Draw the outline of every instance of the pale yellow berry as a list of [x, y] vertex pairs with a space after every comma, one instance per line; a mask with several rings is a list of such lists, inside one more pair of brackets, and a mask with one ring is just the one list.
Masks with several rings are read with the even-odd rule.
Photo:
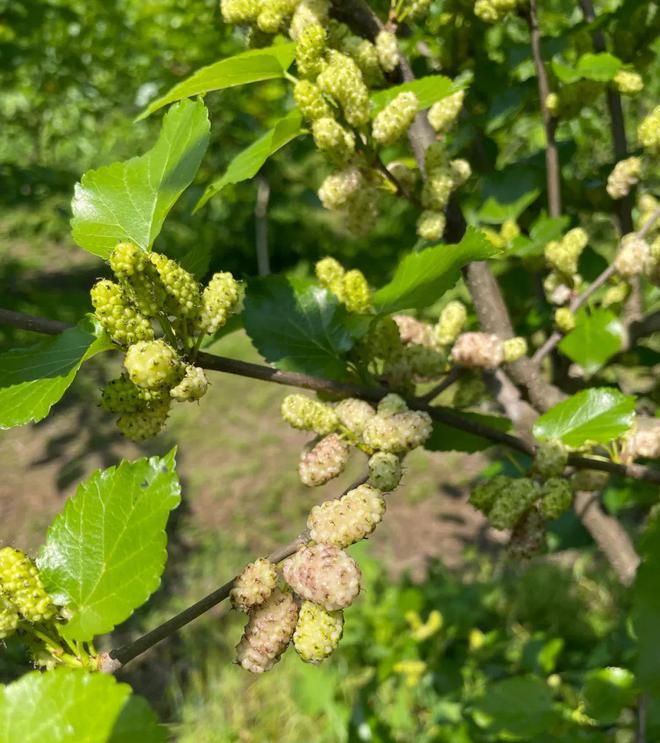
[[442, 236], [444, 232], [446, 224], [446, 217], [442, 211], [424, 210], [420, 215], [416, 224], [416, 231], [418, 236], [424, 240], [431, 241], [439, 240]]
[[283, 419], [293, 427], [298, 429], [312, 431], [322, 436], [333, 432], [337, 427], [339, 421], [335, 412], [331, 406], [300, 394], [290, 394], [283, 400], [281, 408]]
[[614, 265], [619, 275], [625, 278], [630, 278], [642, 274], [645, 270], [649, 261], [651, 254], [650, 246], [644, 239], [640, 238], [634, 233], [630, 233], [622, 238], [620, 249], [614, 260]]
[[504, 360], [503, 342], [495, 335], [479, 332], [469, 332], [459, 335], [451, 351], [452, 360], [460, 366], [493, 369], [499, 366]]
[[335, 412], [341, 424], [355, 436], [360, 436], [367, 422], [376, 414], [372, 406], [365, 401], [355, 398], [348, 398], [338, 403], [335, 408]]
[[329, 656], [336, 648], [342, 636], [344, 620], [342, 610], [328, 612], [322, 607], [309, 601], [304, 601], [300, 609], [297, 625], [293, 637], [293, 643], [296, 650], [302, 660], [312, 664], [317, 664]]
[[643, 90], [644, 84], [642, 77], [634, 71], [621, 70], [614, 76], [613, 81], [614, 85], [619, 93], [626, 95], [635, 95]]
[[338, 499], [326, 501], [314, 507], [308, 517], [307, 524], [311, 539], [319, 543], [333, 545], [339, 548], [345, 548], [363, 539], [373, 532], [382, 519], [385, 511], [385, 502], [379, 489], [365, 484], [357, 487]]
[[246, 566], [242, 573], [235, 579], [233, 587], [230, 593], [230, 597], [233, 607], [245, 612], [263, 603], [277, 587], [277, 570], [275, 565], [266, 559], [260, 558]]
[[528, 347], [525, 339], [521, 337], [517, 337], [505, 340], [502, 345], [504, 360], [505, 363], [513, 363], [526, 355]]
[[396, 96], [383, 110], [379, 112], [374, 120], [372, 128], [372, 136], [377, 143], [383, 146], [391, 145], [403, 136], [414, 120], [419, 106], [419, 102], [416, 95], [411, 92], [403, 92]]
[[170, 391], [170, 396], [179, 401], [196, 401], [200, 399], [205, 395], [208, 388], [208, 380], [202, 368], [191, 365], [186, 365], [185, 369], [185, 373], [181, 381], [174, 387]]
[[437, 132], [444, 132], [451, 128], [455, 122], [463, 105], [465, 96], [465, 92], [461, 90], [433, 104], [428, 113], [428, 118], [431, 125]]
[[378, 32], [375, 43], [379, 62], [385, 72], [390, 72], [394, 70], [398, 64], [399, 60], [398, 46], [395, 34], [385, 30]]
[[467, 308], [459, 301], [454, 300], [449, 302], [441, 311], [435, 330], [435, 337], [438, 343], [442, 346], [447, 346], [453, 343], [456, 339], [465, 325], [467, 318]]
[[612, 199], [621, 199], [628, 195], [630, 191], [639, 181], [641, 175], [642, 163], [641, 158], [635, 157], [631, 157], [617, 163], [608, 178], [607, 185], [607, 191]]
[[183, 367], [176, 351], [163, 340], [159, 339], [152, 341], [141, 341], [132, 345], [128, 349], [124, 359], [124, 364], [131, 381], [139, 387], [154, 389], [165, 386], [174, 386], [180, 379], [183, 373]]
[[554, 318], [555, 323], [559, 330], [564, 333], [568, 333], [574, 329], [576, 325], [576, 319], [574, 313], [569, 308], [565, 307], [563, 308], [559, 308], [555, 311]]
[[335, 432], [324, 437], [309, 450], [302, 453], [298, 470], [301, 481], [307, 486], [314, 487], [322, 485], [341, 474], [346, 466], [349, 456], [349, 446]]

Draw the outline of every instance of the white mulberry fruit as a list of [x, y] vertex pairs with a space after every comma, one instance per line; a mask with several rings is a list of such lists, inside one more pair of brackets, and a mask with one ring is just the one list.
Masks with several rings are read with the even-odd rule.
[[174, 399], [180, 401], [196, 401], [202, 398], [206, 394], [208, 387], [208, 380], [203, 369], [192, 365], [186, 365], [184, 375], [180, 382], [170, 390], [170, 396]]
[[369, 485], [362, 485], [350, 491], [339, 499], [330, 500], [315, 506], [308, 517], [307, 524], [312, 539], [317, 542], [332, 545], [339, 548], [344, 548], [363, 539], [373, 532], [376, 527], [382, 520], [385, 510], [385, 502], [380, 491]]
[[308, 451], [304, 451], [301, 457], [298, 470], [301, 481], [306, 485], [312, 487], [321, 486], [342, 473], [346, 466], [350, 451], [348, 446], [339, 435], [333, 433], [324, 437]]
[[322, 437], [336, 430], [339, 422], [337, 415], [332, 407], [326, 404], [300, 394], [292, 394], [285, 397], [281, 406], [281, 413], [284, 420], [295, 429], [313, 431]]
[[452, 349], [451, 354], [453, 361], [461, 366], [479, 368], [493, 369], [499, 366], [504, 360], [504, 354], [502, 341], [496, 335], [479, 332], [468, 332], [459, 335]]
[[[0, 549], [0, 593], [10, 605], [13, 605], [23, 618], [30, 623], [42, 622], [53, 618], [56, 613], [56, 608], [44, 587], [37, 568], [33, 561], [26, 554], [9, 546]], [[8, 614], [7, 620], [11, 623], [11, 618]]]
[[366, 424], [376, 413], [372, 406], [365, 401], [355, 398], [348, 398], [338, 403], [335, 407], [335, 412], [340, 422], [349, 432], [355, 436], [360, 436]]
[[263, 604], [277, 587], [277, 569], [275, 565], [264, 558], [260, 558], [246, 566], [242, 573], [235, 579], [233, 588], [230, 593], [230, 598], [234, 608], [246, 612], [258, 605]]

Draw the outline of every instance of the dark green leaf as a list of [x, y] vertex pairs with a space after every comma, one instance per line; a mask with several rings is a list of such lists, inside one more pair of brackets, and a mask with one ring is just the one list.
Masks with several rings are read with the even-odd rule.
[[202, 207], [210, 198], [221, 191], [226, 186], [250, 179], [257, 173], [269, 157], [305, 131], [302, 127], [302, 118], [299, 109], [295, 109], [283, 118], [270, 130], [255, 142], [236, 156], [230, 163], [224, 174], [209, 185], [195, 207], [195, 211]]
[[0, 355], [0, 428], [9, 428], [41, 420], [47, 416], [52, 406], [59, 401], [73, 381], [82, 363], [96, 354], [112, 348], [112, 344], [105, 334], [97, 337], [89, 321], [85, 320], [73, 328], [28, 348], [11, 350]]
[[87, 172], [76, 186], [72, 206], [72, 235], [76, 243], [93, 254], [107, 258], [118, 241], [131, 240], [145, 250], [150, 249], [161, 229], [165, 218], [180, 195], [191, 183], [198, 169], [208, 144], [210, 127], [207, 111], [202, 102], [183, 101], [171, 107], [164, 119], [159, 138], [153, 148], [141, 156]]
[[465, 85], [457, 84], [447, 77], [440, 75], [434, 75], [421, 78], [379, 91], [371, 96], [372, 108], [372, 114], [375, 115], [402, 92], [414, 92], [419, 102], [419, 110], [427, 109], [436, 102], [464, 88]]
[[124, 461], [118, 466], [95, 472], [78, 490], [52, 524], [38, 560], [39, 567], [47, 589], [57, 603], [66, 607], [72, 616], [62, 631], [67, 637], [80, 641], [91, 641], [94, 636], [108, 632], [131, 615], [158, 587], [167, 556], [165, 528], [170, 511], [179, 504], [180, 488], [175, 470], [174, 451], [163, 458], [145, 458], [132, 462]]
[[615, 667], [608, 667], [589, 671], [586, 676], [582, 693], [586, 704], [585, 709], [586, 714], [605, 726], [616, 722], [623, 708], [631, 705], [635, 702], [636, 693], [633, 674], [627, 669]]
[[[492, 441], [477, 435], [456, 429], [438, 421], [434, 421], [432, 434], [425, 444], [426, 449], [432, 451], [458, 451], [470, 453], [486, 449], [494, 445]], [[461, 417], [483, 424], [504, 432], [510, 430], [512, 423], [507, 419], [502, 417], [485, 415], [471, 412], [461, 412]]]
[[613, 388], [591, 388], [580, 392], [559, 403], [537, 419], [534, 428], [534, 434], [539, 440], [557, 438], [570, 447], [578, 447], [588, 441], [605, 444], [622, 435], [631, 427], [634, 418], [635, 398], [624, 394]]
[[482, 197], [483, 203], [477, 214], [479, 220], [499, 225], [508, 219], [516, 219], [532, 203], [537, 199], [541, 192], [542, 172], [526, 164], [515, 163], [501, 171], [496, 171], [485, 178]]
[[660, 675], [658, 671], [660, 664], [660, 594], [658, 583], [660, 572], [660, 513], [656, 510], [650, 518], [640, 548], [642, 562], [637, 571], [633, 592], [633, 611], [634, 625], [637, 642], [637, 656], [636, 677], [641, 688], [656, 697], [660, 697]]
[[137, 696], [131, 696], [126, 702], [114, 727], [108, 743], [165, 743], [167, 737], [165, 728], [158, 725], [157, 717], [144, 698]]
[[569, 358], [582, 367], [587, 375], [592, 375], [599, 369], [613, 356], [621, 350], [623, 338], [623, 328], [619, 320], [609, 309], [599, 309], [592, 312], [584, 310], [577, 314], [577, 321], [575, 329], [565, 336], [559, 344], [559, 349]]
[[390, 313], [405, 309], [424, 308], [437, 300], [456, 283], [460, 276], [460, 269], [470, 261], [486, 259], [496, 254], [497, 250], [481, 232], [469, 227], [460, 243], [452, 245], [438, 245], [427, 248], [420, 252], [409, 253], [399, 264], [391, 281], [376, 292], [373, 299], [377, 310], [382, 313]]
[[315, 285], [295, 279], [286, 279], [282, 277], [268, 277], [250, 282], [245, 303], [244, 320], [246, 331], [263, 357], [281, 369], [297, 371], [339, 379], [346, 378], [346, 365], [343, 355], [352, 347], [354, 340], [345, 323], [348, 315], [332, 293]]
[[155, 111], [170, 103], [210, 92], [255, 82], [284, 77], [285, 72], [291, 64], [295, 56], [295, 43], [285, 43], [273, 47], [250, 50], [199, 69], [191, 76], [175, 86], [162, 97], [152, 102], [140, 115], [137, 120], [144, 119]]

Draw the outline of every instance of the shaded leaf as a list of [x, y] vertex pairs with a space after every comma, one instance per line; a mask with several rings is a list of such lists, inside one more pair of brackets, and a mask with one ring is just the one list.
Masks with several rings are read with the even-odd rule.
[[102, 334], [98, 338], [89, 321], [84, 320], [75, 327], [28, 348], [10, 350], [0, 355], [0, 428], [9, 428], [41, 420], [47, 416], [52, 406], [59, 401], [73, 381], [83, 362], [98, 353], [114, 347], [108, 337]]
[[353, 346], [354, 338], [345, 324], [348, 314], [332, 293], [325, 289], [301, 280], [273, 276], [255, 280], [249, 284], [245, 303], [244, 322], [247, 333], [262, 356], [279, 368], [340, 379], [346, 378], [346, 363], [343, 355]]
[[164, 119], [159, 137], [153, 148], [143, 155], [94, 170], [87, 171], [76, 186], [72, 203], [72, 236], [76, 243], [93, 254], [107, 258], [118, 241], [131, 240], [145, 250], [150, 249], [161, 229], [165, 218], [180, 195], [191, 183], [198, 169], [208, 144], [210, 127], [207, 111], [202, 102], [183, 101], [171, 107]]
[[613, 388], [591, 388], [580, 392], [559, 403], [538, 418], [534, 426], [534, 436], [540, 440], [558, 438], [567, 446], [578, 447], [588, 441], [605, 444], [625, 433], [634, 421], [635, 397], [624, 394]]
[[255, 82], [284, 77], [284, 72], [289, 68], [295, 56], [295, 43], [286, 43], [266, 48], [250, 50], [201, 68], [188, 78], [175, 86], [163, 96], [152, 102], [138, 117], [138, 121], [147, 117], [155, 111], [170, 103], [210, 92]]
[[371, 96], [372, 110], [372, 115], [375, 115], [402, 92], [414, 92], [419, 102], [419, 110], [425, 110], [438, 101], [466, 87], [465, 85], [455, 83], [451, 79], [441, 75], [430, 75], [376, 92]]
[[583, 368], [587, 375], [592, 375], [599, 369], [613, 356], [621, 350], [623, 338], [623, 329], [619, 320], [609, 309], [599, 309], [592, 312], [584, 310], [578, 313], [576, 320], [576, 327], [562, 339], [558, 348], [569, 358]]
[[57, 604], [65, 606], [72, 616], [61, 632], [69, 638], [87, 642], [97, 635], [108, 632], [131, 615], [158, 587], [167, 556], [165, 528], [170, 511], [179, 504], [180, 488], [175, 469], [174, 451], [164, 458], [144, 458], [133, 462], [123, 461], [118, 466], [98, 471], [82, 484], [49, 528], [47, 539], [38, 559], [39, 568], [47, 589]]
[[[470, 453], [483, 450], [495, 445], [491, 440], [455, 428], [434, 420], [432, 436], [425, 442], [425, 449], [432, 451], [457, 451]], [[471, 412], [461, 411], [461, 417], [486, 425], [504, 432], [509, 431], [512, 425], [508, 419], [502, 417], [485, 415]]]
[[376, 309], [383, 314], [405, 309], [422, 308], [433, 303], [459, 280], [461, 267], [474, 260], [482, 260], [494, 256], [498, 251], [482, 233], [469, 227], [460, 243], [452, 245], [441, 244], [427, 248], [419, 252], [408, 253], [399, 264], [391, 281], [375, 293], [373, 299]]
[[636, 696], [635, 682], [634, 675], [627, 669], [615, 667], [608, 667], [589, 671], [586, 675], [584, 687], [582, 692], [585, 702], [585, 711], [588, 716], [597, 720], [602, 724], [612, 724], [616, 722], [623, 708], [633, 704]]
[[305, 131], [302, 126], [302, 118], [299, 109], [295, 109], [283, 118], [270, 130], [251, 145], [238, 154], [230, 163], [224, 174], [209, 185], [195, 206], [195, 211], [202, 207], [209, 199], [228, 185], [238, 183], [251, 178], [256, 175], [269, 157]]
[[650, 517], [641, 544], [640, 554], [642, 561], [637, 571], [633, 592], [633, 617], [635, 633], [637, 641], [637, 653], [636, 676], [641, 689], [660, 699], [660, 675], [657, 670], [660, 666], [660, 634], [658, 630], [660, 623], [660, 590], [658, 590], [658, 577], [660, 573], [660, 513], [656, 510]]

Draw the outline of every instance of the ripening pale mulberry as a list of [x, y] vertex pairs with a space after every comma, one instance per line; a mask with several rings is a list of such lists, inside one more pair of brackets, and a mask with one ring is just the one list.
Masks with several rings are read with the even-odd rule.
[[342, 610], [329, 612], [322, 607], [309, 601], [304, 601], [300, 609], [298, 620], [293, 637], [293, 643], [296, 650], [302, 660], [316, 665], [329, 656], [336, 648], [342, 636], [344, 620]]
[[329, 62], [317, 79], [317, 83], [323, 92], [331, 96], [341, 107], [347, 122], [352, 126], [358, 128], [363, 127], [369, 120], [369, 92], [357, 63], [350, 57], [335, 50], [331, 50], [329, 54]]
[[574, 313], [566, 307], [556, 309], [554, 316], [554, 322], [559, 330], [564, 333], [568, 333], [574, 329], [576, 325], [576, 319]]
[[349, 56], [355, 61], [361, 72], [365, 83], [369, 86], [380, 85], [384, 83], [384, 79], [379, 61], [377, 49], [374, 44], [367, 40], [349, 33], [342, 42], [340, 47], [340, 51]]
[[130, 380], [126, 374], [122, 374], [121, 376], [110, 381], [104, 388], [101, 395], [101, 407], [108, 412], [115, 414], [135, 413], [146, 408], [148, 403], [164, 399], [167, 395], [167, 391], [162, 389], [150, 390], [138, 387]]
[[444, 232], [446, 224], [446, 218], [443, 211], [423, 210], [418, 219], [416, 225], [416, 232], [419, 237], [425, 240], [430, 241], [440, 240]]
[[31, 559], [22, 552], [11, 547], [0, 548], [0, 592], [8, 602], [13, 605], [23, 618], [27, 621], [33, 623], [45, 621], [53, 618], [56, 613], [56, 608], [44, 587], [37, 568]]
[[350, 450], [345, 441], [335, 432], [324, 437], [309, 450], [302, 453], [298, 469], [300, 478], [303, 484], [312, 487], [321, 486], [342, 473], [348, 461]]
[[142, 408], [136, 412], [122, 414], [117, 421], [117, 426], [124, 436], [135, 441], [142, 441], [156, 436], [162, 429], [166, 423], [170, 407], [170, 399], [169, 397], [162, 399], [156, 399], [149, 402]]
[[467, 367], [491, 369], [497, 368], [504, 360], [503, 346], [502, 342], [496, 335], [480, 332], [469, 332], [460, 334], [452, 347], [451, 356], [456, 364]]
[[568, 458], [568, 451], [561, 441], [557, 439], [550, 439], [539, 444], [535, 452], [533, 466], [534, 472], [543, 478], [553, 478], [561, 476], [567, 464]]
[[355, 138], [352, 132], [348, 130], [332, 118], [328, 117], [324, 117], [312, 121], [312, 132], [315, 144], [332, 162], [343, 163], [349, 160], [355, 152]]
[[390, 72], [394, 70], [398, 64], [399, 60], [398, 47], [397, 40], [395, 34], [385, 30], [381, 30], [377, 36], [375, 42], [378, 58], [380, 65], [385, 72]]
[[431, 125], [437, 132], [444, 132], [450, 129], [454, 124], [463, 105], [465, 96], [465, 92], [461, 90], [433, 104], [428, 113], [428, 118]]
[[243, 286], [228, 272], [220, 272], [214, 274], [212, 278], [202, 293], [201, 308], [197, 322], [199, 327], [204, 333], [212, 334], [225, 325], [230, 315], [240, 312], [243, 298]]
[[359, 313], [367, 313], [371, 308], [370, 290], [367, 281], [361, 271], [354, 269], [346, 272], [342, 277], [341, 292], [340, 299], [349, 311]]
[[567, 279], [564, 275], [552, 270], [543, 280], [543, 288], [547, 298], [552, 303], [558, 305], [566, 303], [571, 298], [572, 289], [568, 282], [575, 286], [579, 283], [580, 278], [577, 273]]
[[630, 278], [642, 274], [645, 270], [648, 264], [651, 252], [649, 244], [644, 239], [640, 238], [635, 233], [631, 233], [622, 237], [621, 246], [614, 260], [614, 265], [619, 275], [625, 278]]
[[588, 237], [585, 231], [580, 228], [574, 228], [567, 233], [560, 241], [552, 241], [545, 246], [544, 252], [545, 258], [549, 266], [565, 276], [572, 276], [578, 272], [578, 261], [581, 254], [588, 242]]
[[292, 17], [289, 29], [289, 34], [293, 40], [299, 39], [306, 27], [310, 25], [318, 25], [324, 28], [327, 24], [328, 20], [329, 3], [328, 0], [301, 0], [296, 7]]
[[304, 546], [284, 563], [283, 572], [285, 580], [299, 596], [323, 607], [328, 611], [334, 611], [348, 607], [360, 592], [361, 574], [356, 562], [346, 553], [333, 545], [317, 544], [312, 546]]
[[276, 588], [262, 604], [251, 610], [243, 636], [236, 648], [238, 665], [253, 673], [261, 673], [271, 669], [288, 647], [294, 632], [298, 616], [298, 606], [289, 592], [284, 592]]
[[539, 486], [529, 478], [507, 478], [507, 482], [503, 490], [498, 493], [493, 504], [488, 513], [488, 519], [497, 530], [512, 529], [522, 516], [539, 497], [540, 493]]
[[138, 386], [150, 389], [155, 389], [165, 386], [170, 387], [179, 382], [183, 372], [182, 365], [176, 351], [162, 339], [150, 341], [141, 341], [130, 346], [127, 351], [124, 360], [125, 367], [132, 382]]
[[543, 547], [545, 540], [545, 520], [538, 507], [532, 507], [518, 520], [513, 529], [507, 549], [510, 558], [517, 560], [526, 560], [530, 559], [539, 553]]
[[324, 436], [335, 431], [339, 423], [336, 413], [331, 406], [301, 394], [292, 394], [285, 397], [282, 403], [281, 412], [283, 419], [293, 427], [302, 430], [313, 431], [319, 435]]
[[403, 92], [398, 95], [378, 113], [374, 120], [372, 128], [372, 135], [374, 140], [381, 145], [386, 146], [392, 144], [402, 137], [413, 122], [419, 106], [419, 102], [416, 95], [411, 92]]
[[260, 11], [261, 4], [259, 0], [221, 0], [220, 6], [223, 19], [225, 23], [243, 25], [249, 24], [255, 21]]
[[15, 632], [18, 626], [20, 619], [18, 611], [14, 605], [0, 593], [0, 640], [4, 640]]
[[318, 195], [321, 202], [326, 209], [339, 209], [345, 207], [354, 194], [360, 189], [363, 183], [362, 175], [359, 169], [353, 165], [330, 174], [325, 179], [319, 188]]
[[376, 414], [372, 406], [365, 401], [355, 398], [349, 398], [339, 402], [335, 407], [335, 412], [340, 422], [349, 432], [355, 436], [360, 436], [368, 420]]
[[540, 509], [544, 517], [548, 519], [554, 519], [558, 518], [566, 511], [570, 509], [573, 498], [573, 493], [570, 484], [566, 479], [558, 477], [554, 477], [545, 481], [541, 488], [541, 498], [539, 504]]
[[578, 471], [573, 474], [570, 481], [571, 487], [573, 491], [598, 491], [604, 489], [609, 479], [609, 473], [601, 471], [584, 469]]
[[395, 393], [389, 393], [380, 400], [377, 407], [377, 414], [383, 417], [386, 417], [407, 411], [408, 409], [406, 402], [401, 396]]
[[317, 85], [309, 80], [300, 80], [295, 85], [293, 91], [294, 99], [297, 105], [305, 119], [311, 122], [323, 118], [333, 118], [332, 110]]
[[148, 319], [132, 306], [121, 286], [109, 280], [100, 280], [92, 287], [91, 294], [92, 303], [95, 309], [95, 314], [100, 323], [114, 341], [119, 344], [125, 346], [141, 341], [147, 341], [154, 337], [153, 329]]
[[378, 218], [378, 191], [374, 188], [366, 187], [361, 189], [356, 193], [354, 198], [349, 201], [346, 212], [346, 228], [353, 234], [359, 236], [364, 236], [369, 234], [373, 228]]
[[528, 347], [525, 339], [521, 337], [516, 337], [503, 341], [502, 347], [505, 363], [513, 363], [526, 355]]
[[650, 114], [646, 116], [640, 124], [637, 131], [638, 138], [640, 145], [650, 153], [656, 155], [660, 154], [660, 105], [657, 105]]
[[151, 252], [148, 259], [155, 268], [168, 298], [165, 304], [166, 313], [189, 318], [196, 316], [199, 312], [201, 300], [201, 289], [198, 283], [190, 273], [184, 269], [175, 261], [159, 253]]
[[624, 95], [635, 95], [643, 90], [644, 84], [642, 77], [637, 73], [633, 71], [619, 70], [615, 75], [612, 81], [618, 92]]
[[458, 187], [466, 183], [472, 174], [472, 170], [469, 162], [464, 159], [455, 159], [450, 161], [449, 165], [454, 179], [454, 186]]
[[277, 587], [277, 569], [275, 565], [264, 558], [260, 558], [246, 566], [241, 574], [235, 579], [233, 587], [230, 593], [230, 599], [233, 607], [241, 611], [246, 612], [264, 603]]
[[422, 411], [407, 411], [387, 416], [379, 414], [370, 420], [365, 427], [363, 434], [364, 443], [375, 451], [383, 451], [398, 454], [409, 451], [423, 444], [430, 437], [432, 430], [432, 423], [429, 415]]
[[428, 172], [428, 177], [423, 187], [421, 196], [422, 204], [427, 210], [436, 211], [440, 211], [444, 209], [448, 202], [455, 185], [454, 178], [449, 169], [435, 169]]
[[363, 539], [373, 532], [376, 527], [382, 520], [386, 507], [381, 491], [369, 485], [360, 485], [339, 499], [329, 500], [313, 507], [307, 521], [310, 537], [316, 542], [341, 548], [345, 548]]
[[297, 0], [269, 0], [266, 2], [260, 2], [260, 12], [256, 21], [258, 29], [264, 33], [269, 34], [275, 34], [282, 30], [288, 17], [294, 12], [297, 5]]
[[641, 158], [637, 157], [631, 157], [617, 163], [608, 177], [607, 186], [607, 191], [612, 199], [619, 199], [623, 198], [629, 194], [631, 189], [639, 182], [641, 176], [642, 162]]
[[393, 318], [399, 329], [400, 337], [402, 343], [407, 345], [412, 343], [432, 347], [433, 345], [433, 330], [431, 325], [408, 315], [394, 315]]
[[376, 452], [369, 460], [368, 464], [369, 472], [369, 477], [368, 484], [383, 492], [390, 492], [396, 489], [401, 481], [402, 473], [402, 467], [400, 458], [394, 454], [383, 452]]
[[459, 301], [454, 300], [449, 302], [442, 310], [434, 330], [436, 341], [442, 346], [447, 346], [452, 344], [459, 335], [467, 320], [467, 311], [464, 305]]
[[184, 375], [180, 382], [174, 387], [170, 389], [170, 396], [174, 399], [180, 401], [196, 401], [202, 398], [206, 394], [208, 387], [208, 380], [202, 368], [191, 365], [186, 365]]
[[327, 41], [327, 36], [323, 27], [317, 24], [309, 24], [301, 33], [296, 46], [296, 62], [298, 71], [301, 77], [316, 79], [323, 67], [323, 56], [325, 52]]

